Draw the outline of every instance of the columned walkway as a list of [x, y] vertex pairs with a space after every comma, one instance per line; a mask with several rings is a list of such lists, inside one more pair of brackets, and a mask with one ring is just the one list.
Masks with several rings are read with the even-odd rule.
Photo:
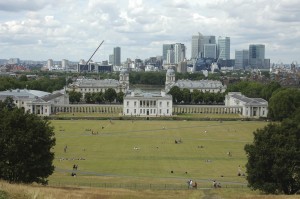
[[[122, 114], [123, 112], [123, 105], [107, 105], [85, 104], [70, 104], [68, 105], [56, 105], [52, 106], [51, 111], [52, 115], [59, 112], [70, 113], [103, 113], [118, 114]], [[173, 115], [180, 114], [180, 113], [191, 114], [242, 114], [243, 107], [239, 106], [235, 106], [213, 105], [215, 106], [209, 105], [173, 105]]]

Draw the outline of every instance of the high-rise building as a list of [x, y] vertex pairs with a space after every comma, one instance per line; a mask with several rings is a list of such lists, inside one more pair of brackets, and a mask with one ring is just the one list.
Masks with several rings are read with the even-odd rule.
[[186, 54], [186, 50], [185, 45], [180, 43], [176, 43], [175, 45], [174, 43], [174, 63], [176, 64], [182, 61], [184, 61]]
[[117, 66], [121, 66], [121, 48], [119, 47], [115, 47], [114, 50], [114, 65]]
[[175, 50], [171, 49], [167, 51], [167, 56], [166, 63], [169, 64], [174, 64], [175, 62], [174, 51]]
[[203, 36], [200, 32], [199, 35], [194, 35], [192, 36], [191, 49], [191, 59], [201, 58], [203, 53], [203, 49], [202, 51], [203, 45]]
[[50, 68], [54, 66], [53, 59], [48, 59], [47, 64], [47, 68], [50, 69], [52, 69]]
[[163, 60], [167, 60], [167, 56], [168, 50], [174, 50], [174, 44], [163, 44], [163, 50], [162, 54], [163, 52], [162, 58], [163, 56]]
[[8, 64], [19, 64], [20, 63], [20, 59], [18, 58], [11, 58], [8, 60]]
[[219, 59], [228, 60], [230, 59], [230, 37], [219, 37], [218, 40], [218, 57]]
[[259, 44], [250, 44], [249, 47], [249, 64], [251, 68], [264, 68], [265, 66], [265, 45]]
[[203, 57], [206, 58], [212, 58], [216, 59], [217, 55], [217, 45], [215, 44], [204, 44], [204, 53]]
[[186, 73], [187, 71], [187, 62], [186, 61], [182, 61], [178, 63], [177, 68], [177, 72], [182, 73]]
[[67, 69], [68, 65], [69, 65], [69, 61], [66, 59], [62, 59], [61, 63], [62, 69], [65, 69], [63, 70]]
[[109, 55], [109, 64], [115, 65], [114, 64], [114, 55], [112, 54], [113, 55]]
[[249, 65], [249, 50], [236, 50], [235, 53], [235, 67], [233, 68], [238, 69], [246, 69]]

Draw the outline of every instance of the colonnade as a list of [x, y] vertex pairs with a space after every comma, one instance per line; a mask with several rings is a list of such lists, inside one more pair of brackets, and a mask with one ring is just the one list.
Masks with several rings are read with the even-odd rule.
[[[100, 105], [80, 104], [72, 104], [68, 105], [56, 105], [52, 106], [51, 111], [52, 115], [53, 114], [60, 112], [71, 113], [80, 113], [78, 112], [87, 113], [105, 113], [116, 114], [123, 113], [123, 105]], [[240, 106], [217, 106], [195, 105], [173, 105], [173, 115], [180, 114], [180, 113], [191, 114], [242, 114], [243, 108]]]

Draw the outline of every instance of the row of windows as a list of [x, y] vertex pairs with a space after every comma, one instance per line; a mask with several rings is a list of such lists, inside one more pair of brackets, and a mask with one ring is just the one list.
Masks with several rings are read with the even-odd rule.
[[[156, 109], [140, 109], [140, 113], [138, 114], [146, 114], [148, 115], [151, 114], [149, 115], [156, 114]], [[134, 114], [137, 114], [137, 109], [134, 109]], [[162, 109], [159, 109], [159, 114], [162, 114]], [[127, 109], [127, 114], [129, 114], [129, 109]], [[167, 109], [167, 114], [169, 114], [169, 109]]]
[[[140, 107], [153, 107], [153, 106], [155, 107], [156, 105], [156, 101], [146, 100], [141, 100], [140, 103]], [[134, 107], [138, 106], [137, 105], [137, 101], [134, 101]], [[161, 107], [162, 107], [162, 103], [160, 100], [159, 105]], [[167, 107], [169, 107], [170, 103], [168, 101], [167, 103]], [[128, 107], [130, 102], [128, 101], [127, 101], [127, 105]]]

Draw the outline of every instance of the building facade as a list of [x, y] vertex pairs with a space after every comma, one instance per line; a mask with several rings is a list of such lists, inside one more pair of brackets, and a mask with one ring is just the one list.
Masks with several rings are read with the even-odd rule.
[[172, 96], [167, 94], [164, 93], [166, 92], [161, 92], [160, 94], [156, 93], [139, 93], [131, 92], [124, 97], [123, 111], [123, 115], [130, 116], [142, 116], [147, 117], [168, 116], [172, 116]]
[[259, 44], [252, 44], [250, 45], [249, 46], [249, 64], [252, 69], [263, 68], [265, 67], [265, 61], [264, 63], [265, 57], [265, 45]]
[[263, 117], [267, 117], [268, 113], [268, 102], [265, 100], [261, 98], [250, 98], [246, 97], [239, 92], [229, 92], [225, 97], [225, 106], [229, 107], [234, 106], [234, 107], [238, 106], [242, 107], [240, 114], [245, 117], [256, 118]]
[[186, 50], [185, 45], [180, 43], [176, 43], [175, 45], [174, 43], [174, 63], [177, 64], [180, 62], [185, 60], [186, 56]]
[[114, 89], [117, 93], [121, 92], [126, 93], [129, 88], [129, 74], [127, 70], [128, 69], [121, 69], [119, 77], [119, 80], [111, 79], [96, 80], [94, 79], [78, 79], [73, 83], [68, 85], [67, 88], [68, 91], [73, 91], [80, 92], [83, 94], [83, 98], [86, 93], [102, 92], [103, 93], [109, 88], [110, 88]]
[[216, 59], [217, 57], [217, 45], [215, 44], [204, 44], [204, 53], [203, 57], [206, 58], [211, 58]]
[[228, 60], [230, 59], [230, 37], [218, 37], [218, 57], [219, 59]]
[[246, 69], [248, 67], [249, 63], [249, 50], [236, 50], [235, 53], [235, 69]]
[[119, 47], [115, 47], [113, 52], [114, 52], [113, 56], [114, 60], [114, 65], [117, 66], [121, 66], [121, 48]]
[[192, 91], [197, 90], [204, 92], [218, 93], [218, 92], [222, 93], [225, 92], [227, 87], [223, 85], [222, 84], [220, 81], [210, 80], [200, 80], [196, 81], [188, 80], [180, 80], [176, 81], [175, 78], [175, 73], [173, 69], [168, 69], [166, 75], [165, 91], [168, 92], [169, 92], [172, 87], [177, 86], [182, 90], [182, 89], [186, 88], [190, 90], [190, 92], [194, 92]]
[[69, 103], [69, 99], [68, 95], [63, 92], [58, 91], [56, 92], [50, 93], [41, 91], [33, 90], [21, 89], [17, 89], [15, 90], [9, 90], [0, 92], [0, 101], [4, 101], [7, 97], [11, 97], [13, 99], [14, 103], [18, 108], [22, 108], [27, 112], [35, 114], [41, 116], [48, 116], [53, 113], [51, 112], [53, 106], [68, 105]]

